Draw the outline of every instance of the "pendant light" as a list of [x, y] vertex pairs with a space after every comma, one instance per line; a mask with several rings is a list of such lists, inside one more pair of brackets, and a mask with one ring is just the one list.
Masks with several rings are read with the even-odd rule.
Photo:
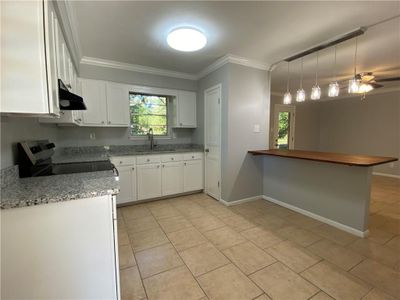
[[285, 94], [284, 95], [283, 100], [283, 104], [287, 104], [285, 105], [291, 104], [292, 100], [292, 96], [290, 92], [290, 62], [288, 62], [287, 69], [287, 90]]
[[321, 90], [318, 84], [318, 73], [319, 59], [318, 61], [319, 56], [319, 52], [317, 50], [316, 55], [316, 79], [315, 84], [312, 88], [311, 93], [311, 97], [309, 97], [313, 100], [319, 100], [321, 96]]
[[348, 93], [359, 93], [360, 84], [361, 82], [359, 78], [358, 79], [356, 71], [357, 61], [357, 44], [358, 38], [356, 37], [355, 41], [355, 45], [354, 62], [354, 76], [348, 83]]
[[305, 92], [302, 86], [303, 82], [303, 58], [301, 58], [301, 70], [300, 85], [300, 89], [297, 90], [296, 95], [296, 101], [299, 102], [304, 102], [306, 97], [305, 96]]
[[331, 97], [335, 97], [339, 96], [340, 87], [336, 79], [337, 74], [336, 73], [336, 67], [337, 49], [335, 45], [334, 52], [334, 59], [333, 76], [333, 80], [329, 85], [328, 92], [328, 96]]

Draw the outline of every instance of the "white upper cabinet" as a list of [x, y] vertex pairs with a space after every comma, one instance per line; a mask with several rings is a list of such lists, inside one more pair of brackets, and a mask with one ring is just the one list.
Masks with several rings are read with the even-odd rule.
[[129, 127], [129, 89], [127, 85], [119, 84], [97, 80], [81, 79], [81, 86], [82, 96], [87, 108], [87, 110], [82, 111], [82, 126], [100, 126]]
[[126, 85], [107, 82], [106, 85], [107, 110], [107, 119], [108, 119], [107, 123], [110, 125], [122, 125], [129, 126], [129, 89]]
[[106, 100], [106, 87], [104, 82], [102, 81], [84, 79], [81, 82], [81, 86], [82, 96], [87, 108], [88, 109], [82, 112], [82, 120], [84, 125], [92, 125], [94, 126], [99, 125], [99, 126], [107, 124], [107, 115], [106, 111], [107, 107]]
[[57, 85], [55, 78], [55, 47], [54, 42], [55, 34], [54, 21], [55, 15], [53, 6], [51, 1], [0, 1], [1, 19], [1, 98], [0, 113], [16, 113], [38, 115], [59, 115], [57, 104], [58, 100], [56, 93]]
[[180, 128], [197, 128], [196, 113], [196, 93], [187, 91], [178, 91], [177, 96], [174, 102], [174, 122], [173, 127]]

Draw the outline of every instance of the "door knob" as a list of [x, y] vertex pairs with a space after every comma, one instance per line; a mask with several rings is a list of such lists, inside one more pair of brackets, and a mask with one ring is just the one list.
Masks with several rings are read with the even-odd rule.
[[208, 148], [204, 150], [207, 154], [209, 151], [209, 149]]

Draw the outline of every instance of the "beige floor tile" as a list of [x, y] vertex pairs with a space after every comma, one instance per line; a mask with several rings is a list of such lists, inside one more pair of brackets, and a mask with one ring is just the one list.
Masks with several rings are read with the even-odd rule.
[[324, 239], [308, 247], [310, 251], [319, 256], [334, 264], [347, 271], [365, 259], [365, 257], [340, 245], [328, 240]]
[[274, 245], [283, 241], [285, 239], [283, 239], [270, 231], [268, 231], [258, 227], [255, 227], [241, 232], [241, 234], [245, 237], [250, 240], [258, 246], [263, 249], [270, 247]]
[[182, 266], [153, 276], [145, 279], [143, 281], [149, 300], [197, 300], [204, 296], [205, 296], [195, 279], [186, 266]]
[[174, 208], [172, 205], [165, 205], [167, 206], [163, 206], [150, 208], [150, 210], [153, 216], [157, 219], [171, 217], [177, 216], [181, 215], [178, 209]]
[[192, 227], [192, 225], [185, 217], [181, 216], [173, 216], [175, 217], [163, 218], [158, 220], [159, 225], [160, 225], [165, 232], [168, 233], [180, 230], [187, 228]]
[[390, 240], [394, 237], [394, 234], [391, 233], [377, 228], [369, 228], [369, 234], [368, 239], [381, 244], [384, 244]]
[[194, 218], [189, 221], [201, 232], [204, 232], [218, 228], [225, 226], [225, 225], [221, 220], [216, 217], [211, 215], [207, 215], [199, 218]]
[[204, 217], [205, 216], [209, 216], [210, 214], [207, 210], [199, 206], [195, 207], [187, 207], [184, 209], [180, 210], [182, 214], [183, 215], [188, 219], [190, 220], [194, 218]]
[[248, 206], [245, 202], [244, 204], [236, 205], [231, 208], [234, 212], [246, 217], [252, 218], [263, 214], [263, 210], [260, 209], [260, 208]]
[[134, 266], [136, 265], [136, 263], [131, 246], [132, 245], [124, 245], [118, 247], [119, 264], [119, 268], [122, 269]]
[[311, 231], [323, 237], [339, 244], [343, 246], [347, 245], [351, 243], [357, 239], [357, 237], [334, 227], [326, 224], [316, 227], [312, 228]]
[[283, 217], [282, 218], [291, 216], [295, 214], [293, 211], [283, 207], [277, 205], [275, 206], [270, 206], [266, 211], [267, 214], [272, 214], [279, 217]]
[[167, 234], [168, 237], [177, 250], [179, 251], [207, 242], [207, 241], [204, 237], [197, 229], [193, 228], [187, 228], [182, 230], [170, 233]]
[[319, 292], [314, 296], [309, 299], [311, 300], [335, 300], [335, 299], [331, 297], [322, 291]]
[[252, 228], [256, 226], [254, 223], [249, 221], [245, 218], [239, 215], [235, 215], [228, 217], [220, 217], [220, 218], [226, 225], [235, 230], [239, 232], [240, 232], [247, 229]]
[[291, 223], [301, 228], [305, 229], [309, 229], [322, 225], [323, 223], [309, 217], [305, 216], [301, 214], [294, 214], [284, 218], [287, 220]]
[[137, 264], [139, 268], [142, 278], [146, 278], [161, 272], [183, 265], [183, 262], [172, 245], [170, 243], [135, 253]]
[[351, 300], [360, 299], [367, 294], [370, 289], [366, 284], [339, 268], [327, 262], [323, 261], [303, 272], [301, 275], [307, 279], [312, 283], [331, 296], [336, 299]]
[[264, 250], [275, 258], [283, 263], [294, 271], [298, 273], [304, 270], [317, 263], [322, 258], [320, 258], [304, 248], [292, 242], [288, 241], [283, 242], [271, 247]]
[[159, 226], [157, 222], [153, 216], [147, 216], [147, 217], [131, 219], [126, 221], [126, 229], [128, 233], [128, 235], [130, 235], [137, 232], [158, 228]]
[[290, 225], [290, 223], [284, 219], [280, 217], [270, 214], [263, 214], [263, 215], [255, 217], [253, 218], [254, 222], [265, 229], [274, 231]]
[[228, 227], [225, 226], [220, 228], [205, 232], [204, 234], [206, 238], [214, 244], [220, 250], [228, 248], [245, 241], [245, 239], [238, 233], [232, 229]]
[[364, 300], [394, 300], [396, 299], [387, 294], [376, 289], [372, 289], [363, 299]]
[[224, 250], [223, 252], [241, 271], [247, 275], [259, 270], [277, 261], [264, 251], [259, 248], [250, 242], [245, 242]]
[[212, 205], [206, 206], [207, 211], [211, 214], [218, 217], [227, 217], [235, 215], [230, 209], [221, 204], [214, 204]]
[[262, 294], [262, 291], [237, 268], [234, 265], [230, 264], [198, 277], [198, 281], [205, 292], [210, 299], [220, 300], [233, 299], [241, 300], [252, 299]]
[[368, 257], [373, 259], [386, 265], [390, 267], [394, 267], [400, 260], [399, 252], [392, 249], [388, 247], [366, 239], [360, 239], [349, 245], [349, 249], [350, 249]]
[[206, 195], [202, 196], [204, 197], [200, 197], [198, 198], [193, 200], [195, 203], [203, 207], [205, 207], [211, 205], [217, 204], [219, 202], [216, 199], [209, 197]]
[[304, 247], [306, 247], [314, 243], [319, 240], [321, 240], [321, 237], [304, 229], [293, 226], [288, 226], [278, 230], [276, 233], [284, 238], [296, 243]]
[[122, 208], [122, 214], [126, 223], [127, 219], [128, 220], [136, 218], [141, 218], [149, 216], [151, 216], [149, 209], [142, 204], [138, 204], [138, 205], [127, 206]]
[[390, 219], [389, 221], [385, 223], [381, 226], [378, 228], [387, 231], [396, 235], [400, 235], [400, 219]]
[[218, 250], [210, 243], [204, 243], [199, 245], [185, 250], [180, 253], [180, 255], [187, 266], [194, 276], [198, 276], [213, 270], [229, 263], [229, 260]]
[[254, 299], [255, 300], [271, 300], [271, 298], [269, 298], [266, 294], [262, 294], [262, 295]]
[[121, 246], [125, 245], [129, 245], [130, 241], [129, 243], [129, 238], [127, 233], [125, 229], [123, 230], [118, 230], [118, 245]]
[[400, 236], [398, 236], [400, 235], [396, 236], [388, 242], [387, 241], [386, 246], [390, 248], [399, 252], [400, 254]]
[[390, 268], [383, 265], [373, 260], [367, 259], [358, 265], [350, 271], [351, 273], [379, 289], [393, 296], [394, 297], [398, 297], [400, 294], [400, 273], [395, 271]]
[[262, 288], [269, 297], [275, 300], [297, 300], [308, 299], [320, 290], [297, 274], [281, 263], [277, 262], [249, 276], [258, 286]]
[[144, 289], [142, 283], [138, 270], [136, 266], [124, 269], [120, 271], [120, 281], [121, 299], [127, 300], [146, 299], [146, 294]]
[[165, 244], [169, 242], [166, 236], [163, 231], [159, 228], [155, 229], [152, 229], [135, 233], [130, 236], [130, 239], [132, 247], [135, 252], [150, 248], [164, 244]]

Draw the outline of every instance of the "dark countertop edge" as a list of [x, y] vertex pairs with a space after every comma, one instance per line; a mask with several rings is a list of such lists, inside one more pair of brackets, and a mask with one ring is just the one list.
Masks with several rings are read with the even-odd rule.
[[[292, 156], [282, 153], [283, 154], [275, 153], [271, 153], [265, 152], [269, 150], [249, 150], [248, 153], [249, 153], [256, 156], [276, 156], [285, 158], [296, 159], [308, 160], [315, 161], [345, 165], [351, 166], [370, 167], [378, 165], [385, 164], [391, 162], [398, 161], [398, 158], [391, 157], [387, 157], [387, 160], [379, 162], [373, 163], [358, 163], [354, 162], [354, 163], [329, 159], [314, 158], [306, 157]], [[346, 154], [339, 154], [342, 155], [346, 156]], [[317, 152], [315, 151], [310, 151], [313, 152]], [[319, 153], [323, 153], [325, 152], [321, 152]], [[327, 154], [329, 154], [328, 151]], [[370, 156], [373, 157], [375, 156]]]

